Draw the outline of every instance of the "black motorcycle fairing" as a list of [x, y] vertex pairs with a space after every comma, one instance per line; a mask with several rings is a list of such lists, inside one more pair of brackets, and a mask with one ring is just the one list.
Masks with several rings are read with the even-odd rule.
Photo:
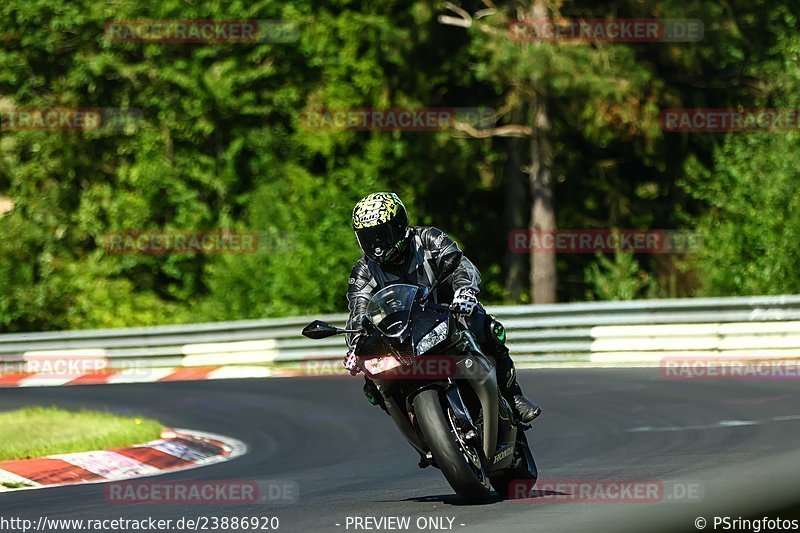
[[[437, 326], [443, 322], [448, 323], [448, 332], [454, 331], [454, 320], [448, 312], [447, 307], [431, 302], [423, 303], [416, 301], [412, 310], [411, 319], [413, 337], [413, 341], [415, 348], [425, 336], [434, 330]], [[432, 353], [430, 350], [425, 353]]]
[[[447, 307], [430, 302], [425, 303], [421, 302], [422, 292], [414, 303], [408, 321], [408, 326], [395, 336], [384, 335], [366, 316], [362, 321], [363, 332], [356, 346], [356, 354], [363, 359], [392, 355], [396, 356], [403, 364], [411, 364], [414, 357], [418, 355], [416, 347], [424, 337], [430, 333], [439, 325], [445, 321], [448, 325], [448, 332], [455, 331], [456, 326], [454, 318], [448, 312]], [[447, 339], [442, 343], [432, 347], [426, 354], [433, 353], [434, 348], [441, 347]], [[391, 315], [383, 320], [391, 320]]]
[[358, 340], [355, 349], [356, 354], [363, 359], [374, 357], [378, 357], [393, 354], [391, 346], [377, 330], [375, 330], [371, 323], [367, 323], [364, 328], [373, 328], [374, 331], [368, 331], [366, 335], [361, 335]]

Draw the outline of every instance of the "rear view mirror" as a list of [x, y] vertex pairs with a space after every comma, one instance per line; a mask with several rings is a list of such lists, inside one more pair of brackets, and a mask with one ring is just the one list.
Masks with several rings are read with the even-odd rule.
[[305, 327], [302, 331], [302, 335], [308, 338], [315, 339], [322, 339], [344, 332], [344, 331], [329, 324], [318, 320], [316, 320]]

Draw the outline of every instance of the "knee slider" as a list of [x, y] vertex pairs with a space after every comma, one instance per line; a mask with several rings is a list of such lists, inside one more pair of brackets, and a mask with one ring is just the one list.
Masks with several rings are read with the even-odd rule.
[[506, 332], [502, 323], [498, 321], [494, 315], [488, 315], [486, 322], [486, 336], [501, 347], [505, 347], [506, 343]]

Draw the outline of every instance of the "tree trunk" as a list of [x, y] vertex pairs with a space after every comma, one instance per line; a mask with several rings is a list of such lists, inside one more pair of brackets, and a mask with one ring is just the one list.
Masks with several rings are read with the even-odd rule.
[[[505, 174], [505, 222], [507, 234], [515, 230], [521, 230], [528, 227], [528, 221], [529, 213], [525, 174], [523, 170], [523, 152], [526, 146], [525, 139], [511, 136], [508, 140], [508, 157]], [[506, 255], [506, 272], [505, 289], [509, 299], [513, 302], [518, 302], [525, 288], [528, 268], [526, 255], [520, 250], [513, 252], [510, 246]], [[512, 115], [512, 123], [519, 124], [524, 115], [517, 110]]]
[[[552, 149], [549, 138], [550, 124], [544, 95], [537, 91], [535, 80], [533, 80], [534, 94], [531, 101], [533, 131], [530, 143], [531, 161], [529, 177], [532, 201], [531, 208], [530, 227], [531, 231], [551, 231], [555, 229], [555, 212], [552, 169]], [[536, 304], [554, 303], [556, 299], [557, 274], [556, 269], [556, 255], [554, 251], [543, 251], [531, 246], [531, 301]]]

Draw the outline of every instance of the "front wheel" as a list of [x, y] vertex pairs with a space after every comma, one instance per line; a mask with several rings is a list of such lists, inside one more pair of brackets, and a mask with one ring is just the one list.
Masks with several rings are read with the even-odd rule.
[[441, 402], [438, 391], [431, 389], [420, 392], [414, 399], [413, 404], [415, 416], [425, 440], [429, 447], [434, 459], [450, 485], [461, 498], [470, 503], [485, 502], [491, 496], [490, 483], [482, 460], [483, 454], [478, 446], [466, 442], [459, 434], [449, 407]]

